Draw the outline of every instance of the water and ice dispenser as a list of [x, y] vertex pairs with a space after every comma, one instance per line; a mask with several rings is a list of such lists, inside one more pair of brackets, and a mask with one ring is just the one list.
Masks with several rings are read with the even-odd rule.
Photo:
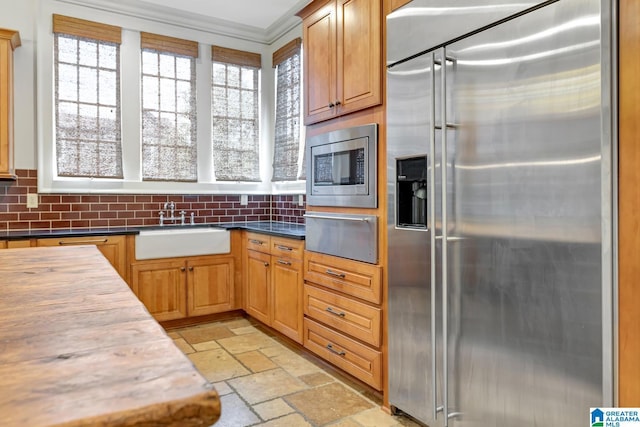
[[427, 156], [419, 156], [409, 158], [397, 159], [396, 169], [397, 175], [396, 226], [404, 228], [427, 228], [427, 213], [428, 185], [427, 181], [428, 173]]

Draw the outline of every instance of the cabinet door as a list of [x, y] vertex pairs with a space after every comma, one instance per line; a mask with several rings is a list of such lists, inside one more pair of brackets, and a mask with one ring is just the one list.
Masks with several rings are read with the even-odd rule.
[[333, 117], [335, 113], [335, 103], [337, 99], [336, 86], [336, 10], [334, 1], [325, 6], [306, 18], [303, 23], [304, 63], [304, 108], [305, 124], [310, 124]]
[[341, 103], [338, 108], [341, 115], [376, 105], [382, 103], [381, 77], [382, 73], [381, 48], [382, 44], [381, 31], [381, 0], [338, 0], [337, 7], [337, 98]]
[[[27, 248], [32, 246], [32, 240], [30, 239], [26, 239], [22, 240], [18, 240], [0, 241], [0, 249], [3, 248], [10, 248], [8, 249], [17, 248]], [[34, 241], [33, 240], [35, 246], [35, 239]]]
[[303, 292], [302, 265], [301, 261], [273, 256], [272, 261], [272, 327], [297, 342], [302, 343], [303, 335]]
[[187, 261], [188, 278], [187, 283], [187, 312], [189, 316], [196, 316], [229, 311], [235, 309], [234, 268], [234, 261], [232, 257], [225, 257], [212, 260], [207, 260]]
[[186, 317], [186, 270], [184, 261], [167, 261], [167, 262], [136, 264], [132, 265], [132, 290], [146, 307], [156, 320], [161, 321], [177, 319]]
[[19, 33], [12, 30], [0, 29], [0, 179], [16, 179], [14, 164], [14, 126], [13, 113], [14, 91], [13, 82], [14, 68], [13, 50], [21, 44]]
[[248, 314], [268, 325], [271, 325], [269, 312], [270, 302], [270, 256], [271, 255], [251, 250], [247, 251], [247, 266], [246, 270], [247, 274], [247, 293], [246, 310]]
[[122, 277], [126, 280], [126, 249], [125, 236], [86, 236], [88, 237], [56, 238], [37, 239], [37, 246], [59, 246], [82, 245], [95, 245]]

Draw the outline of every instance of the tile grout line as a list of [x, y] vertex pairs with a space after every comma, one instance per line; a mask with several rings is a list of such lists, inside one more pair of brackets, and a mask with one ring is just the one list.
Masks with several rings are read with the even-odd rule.
[[[234, 361], [247, 371], [247, 374], [230, 377], [216, 382], [225, 384], [230, 392], [219, 398], [234, 394], [259, 421], [241, 427], [253, 427], [275, 422], [293, 415], [298, 415], [312, 427], [324, 427], [338, 425], [347, 422], [358, 426], [367, 427], [353, 418], [359, 415], [377, 408], [381, 410], [380, 405], [365, 394], [339, 378], [329, 371], [293, 350], [273, 336], [268, 334], [251, 324], [232, 328], [222, 322], [218, 325], [224, 328], [233, 335], [227, 337], [215, 338], [201, 343], [213, 341], [217, 347], [209, 349], [197, 350], [194, 344], [190, 343], [182, 332], [189, 330], [197, 330], [205, 325], [200, 325], [173, 329], [168, 332], [173, 332], [193, 350], [193, 354], [214, 350], [221, 350], [228, 354]], [[318, 389], [331, 384], [336, 384], [342, 387], [348, 392], [365, 401], [370, 407], [324, 424], [317, 424], [311, 421], [304, 412], [286, 398], [301, 393]], [[249, 377], [261, 373], [272, 371], [279, 369], [292, 378], [304, 384], [304, 388], [251, 404], [244, 398], [237, 388], [232, 385], [230, 380]], [[234, 338], [252, 334], [259, 335], [268, 338], [275, 346], [261, 347], [237, 353], [233, 353], [219, 341], [228, 338]], [[298, 361], [312, 364], [317, 371], [297, 376], [273, 359], [283, 355], [295, 357]], [[279, 399], [294, 412], [285, 413], [269, 419], [264, 419], [254, 407], [276, 401]], [[254, 371], [248, 363], [242, 361], [236, 356], [255, 352], [265, 358], [275, 366], [269, 369]], [[327, 376], [330, 381], [313, 385], [300, 378], [317, 372]], [[401, 427], [405, 424], [400, 423], [398, 419], [390, 415], [391, 427]], [[254, 327], [254, 331], [246, 333], [237, 333], [233, 330], [247, 327], [248, 326]], [[262, 351], [267, 348], [275, 348], [277, 352], [272, 357]]]

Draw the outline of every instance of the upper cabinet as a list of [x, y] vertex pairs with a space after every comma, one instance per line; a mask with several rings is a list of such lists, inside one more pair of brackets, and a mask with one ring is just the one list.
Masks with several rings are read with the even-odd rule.
[[16, 179], [14, 167], [13, 138], [14, 129], [13, 118], [13, 51], [21, 45], [20, 35], [17, 31], [0, 28], [0, 179]]
[[303, 20], [304, 74], [304, 104], [305, 124], [308, 125], [380, 104], [382, 100], [382, 88], [381, 84], [382, 72], [381, 0], [317, 0], [298, 13]]
[[409, 3], [412, 0], [390, 0], [390, 10], [393, 11]]

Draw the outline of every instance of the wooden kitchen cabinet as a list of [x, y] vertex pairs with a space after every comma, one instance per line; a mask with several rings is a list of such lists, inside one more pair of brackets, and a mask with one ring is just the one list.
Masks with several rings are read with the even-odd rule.
[[304, 269], [305, 280], [375, 304], [382, 304], [382, 273], [381, 266], [309, 251], [305, 254]]
[[32, 240], [28, 239], [24, 239], [26, 240], [16, 240], [0, 241], [0, 249], [13, 248], [22, 248], [34, 246], [36, 244], [32, 245]]
[[246, 299], [245, 310], [248, 314], [292, 339], [302, 344], [303, 324], [303, 292], [302, 265], [303, 241], [269, 236], [257, 233], [247, 232], [246, 239], [247, 252], [246, 257]]
[[381, 55], [382, 41], [381, 0], [316, 0], [297, 14], [303, 19], [304, 75], [304, 113], [306, 125], [329, 119], [377, 105], [382, 102], [382, 79], [383, 66]]
[[184, 260], [175, 260], [171, 261], [162, 261], [151, 263], [133, 264], [132, 269], [131, 286], [134, 293], [146, 307], [149, 312], [156, 320], [161, 321], [180, 319], [187, 316], [186, 303], [186, 268]]
[[13, 65], [14, 67], [13, 54], [14, 50], [21, 45], [21, 40], [18, 32], [13, 30], [5, 29], [0, 29], [0, 179], [16, 179], [14, 164], [14, 122], [13, 105], [14, 95], [13, 78], [14, 74]]
[[187, 316], [197, 316], [230, 311], [236, 308], [234, 278], [234, 257], [215, 257], [208, 259], [200, 259], [187, 262]]
[[234, 256], [206, 256], [190, 258], [174, 258], [149, 262], [145, 261], [132, 264], [131, 273], [131, 286], [133, 291], [158, 321], [172, 320], [230, 311], [236, 308], [234, 278]]
[[303, 294], [302, 261], [290, 258], [285, 258], [272, 255], [272, 321], [271, 325], [275, 329], [298, 342], [302, 344], [303, 324]]
[[394, 11], [399, 8], [409, 3], [412, 0], [390, 0], [390, 11]]
[[246, 277], [247, 285], [246, 292], [247, 296], [246, 311], [249, 315], [270, 326], [270, 293], [271, 283], [270, 264], [271, 256], [267, 253], [263, 253], [253, 250], [249, 250], [247, 256], [247, 264]]
[[[123, 279], [127, 280], [126, 236], [118, 235], [111, 235], [107, 236], [66, 237], [58, 238], [44, 238], [36, 239], [36, 246], [67, 246], [90, 245], [95, 245], [116, 270]], [[24, 240], [25, 246], [28, 241]]]
[[383, 384], [382, 369], [383, 306], [382, 308], [382, 266], [361, 262], [314, 252], [306, 251], [304, 255], [304, 346], [316, 354], [378, 390], [382, 390]]
[[304, 318], [304, 346], [326, 360], [340, 368], [367, 384], [378, 390], [382, 390], [382, 352], [377, 349], [373, 349], [349, 337], [319, 323], [314, 321], [310, 318]]

